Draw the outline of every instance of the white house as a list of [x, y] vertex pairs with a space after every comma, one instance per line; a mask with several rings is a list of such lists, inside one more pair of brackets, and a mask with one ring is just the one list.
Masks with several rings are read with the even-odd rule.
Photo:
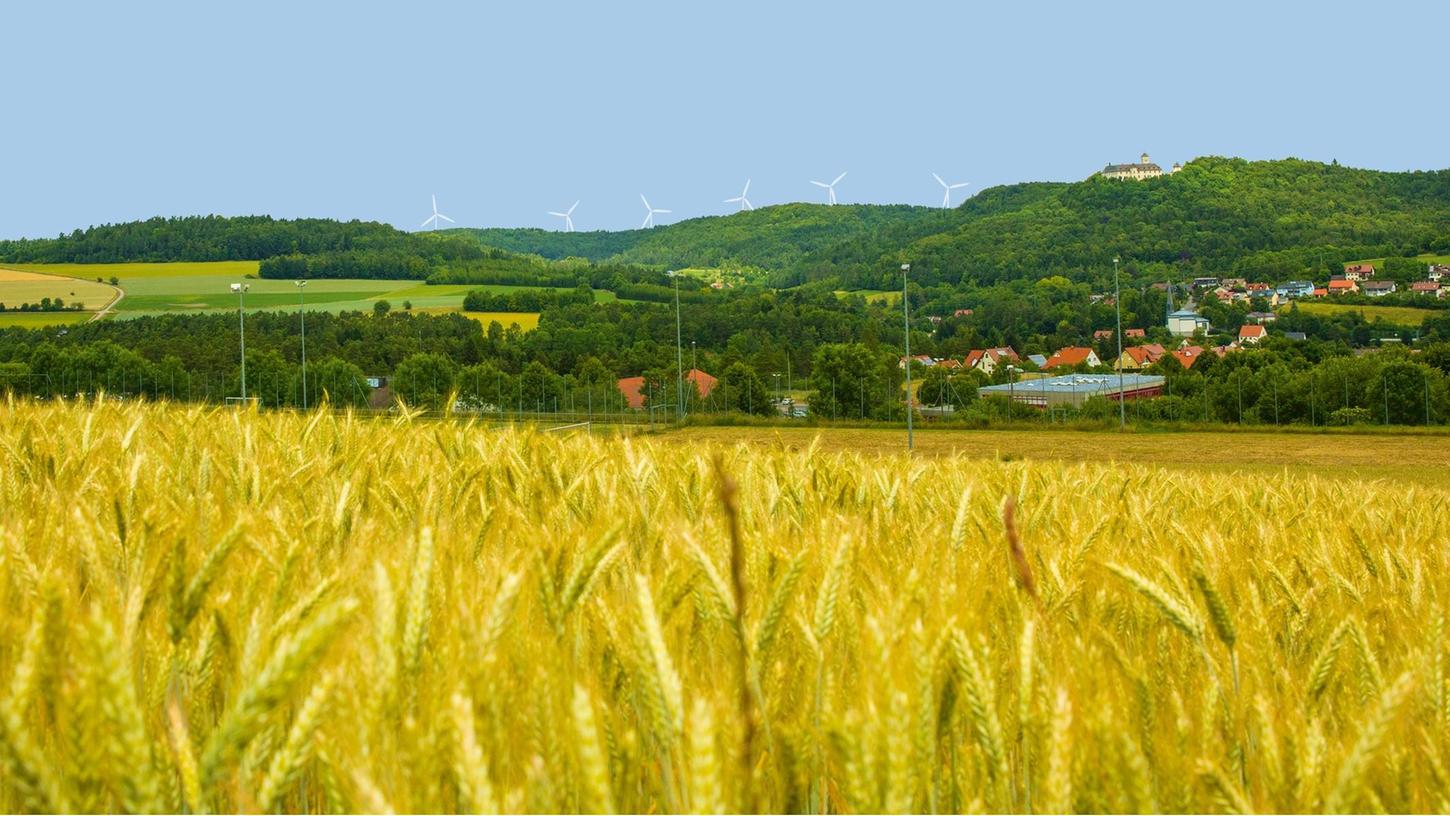
[[1190, 310], [1184, 309], [1171, 313], [1167, 319], [1167, 327], [1173, 336], [1182, 337], [1190, 337], [1200, 330], [1208, 331], [1209, 325], [1208, 319]]

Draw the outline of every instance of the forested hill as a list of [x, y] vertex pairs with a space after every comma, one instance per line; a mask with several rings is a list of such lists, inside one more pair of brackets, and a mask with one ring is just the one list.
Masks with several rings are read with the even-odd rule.
[[891, 278], [900, 259], [910, 259], [924, 282], [969, 280], [982, 283], [1059, 274], [1076, 280], [1100, 274], [1116, 255], [1150, 274], [1157, 271], [1179, 277], [1200, 272], [1265, 279], [1331, 271], [1344, 261], [1368, 257], [1401, 256], [1450, 249], [1450, 171], [1387, 173], [1292, 159], [1260, 162], [1205, 157], [1189, 163], [1178, 173], [1136, 183], [1094, 178], [1074, 184], [1017, 186], [991, 191], [997, 201], [973, 199], [963, 210], [970, 211], [953, 229], [920, 238], [903, 246], [887, 247], [864, 269], [857, 258], [843, 264], [820, 265], [815, 274], [843, 278], [865, 287]]
[[613, 232], [568, 232], [533, 229], [477, 229], [447, 230], [449, 234], [466, 234], [489, 246], [551, 258], [580, 257], [598, 261], [659, 266], [746, 267], [781, 272], [807, 264], [812, 256], [831, 257], [833, 247], [861, 242], [878, 247], [954, 226], [960, 216], [958, 211], [899, 205], [823, 205], [795, 203], [765, 207], [729, 215], [696, 218], [648, 229]]
[[0, 240], [0, 260], [16, 263], [87, 263], [256, 260], [291, 254], [360, 253], [384, 252], [418, 257], [457, 260], [489, 256], [475, 242], [428, 233], [406, 233], [383, 223], [357, 221], [342, 222], [325, 219], [278, 220], [268, 216], [225, 217], [212, 215], [172, 218], [154, 218], [144, 221], [91, 227], [52, 239]]
[[913, 277], [925, 283], [972, 281], [982, 283], [1060, 275], [1079, 280], [1101, 276], [1116, 255], [1144, 274], [1181, 277], [1198, 273], [1271, 278], [1323, 273], [1350, 259], [1450, 251], [1450, 171], [1388, 173], [1292, 159], [1259, 162], [1213, 157], [1191, 161], [1178, 173], [1137, 183], [1094, 178], [1074, 183], [1027, 183], [987, 189], [950, 212], [929, 208], [794, 204], [717, 217], [698, 218], [650, 230], [569, 234], [539, 230], [466, 230], [484, 243], [549, 257], [576, 255], [597, 260], [683, 266], [750, 266], [769, 271], [778, 285], [823, 280], [842, 289], [896, 287], [900, 262], [913, 262]]

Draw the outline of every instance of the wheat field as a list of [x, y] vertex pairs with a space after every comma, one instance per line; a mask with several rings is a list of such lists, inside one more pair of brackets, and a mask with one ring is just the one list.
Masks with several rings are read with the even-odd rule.
[[260, 812], [691, 812], [1448, 811], [1445, 628], [1450, 492], [1302, 475], [1243, 478], [1140, 465], [910, 458], [775, 447], [671, 443], [487, 428], [460, 422], [135, 405], [12, 402], [0, 406], [0, 811]]

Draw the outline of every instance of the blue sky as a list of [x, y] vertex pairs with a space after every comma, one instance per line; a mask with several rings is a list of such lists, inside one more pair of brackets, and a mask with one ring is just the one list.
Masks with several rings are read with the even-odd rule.
[[644, 218], [639, 193], [679, 218], [727, 212], [747, 177], [754, 205], [825, 198], [809, 181], [849, 173], [837, 190], [841, 202], [938, 204], [942, 193], [930, 173], [984, 187], [1025, 180], [1074, 180], [1145, 151], [1165, 165], [1208, 153], [1262, 159], [1295, 156], [1386, 170], [1450, 168], [1450, 114], [1445, 105], [1447, 67], [1437, 33], [1450, 30], [1450, 3], [884, 3], [737, 2], [723, 3], [267, 3], [89, 4], [23, 1], [0, 4], [0, 97], [8, 114], [0, 128], [0, 237], [46, 236], [86, 225], [164, 215], [208, 213], [377, 219], [414, 230], [429, 213], [429, 194], [462, 226], [555, 226], [545, 212], [582, 200], [574, 216], [578, 229], [632, 229]]

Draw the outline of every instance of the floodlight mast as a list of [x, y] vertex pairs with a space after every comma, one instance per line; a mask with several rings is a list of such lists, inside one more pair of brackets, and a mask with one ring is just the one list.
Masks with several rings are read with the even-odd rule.
[[244, 296], [250, 284], [234, 283], [230, 285], [231, 291], [239, 295], [239, 306], [238, 310], [239, 320], [240, 368], [241, 390], [241, 398], [244, 404], [247, 397], [246, 376], [245, 339], [244, 310]]
[[902, 263], [901, 268], [903, 279], [903, 310], [905, 361], [904, 366], [906, 374], [905, 383], [906, 422], [908, 438], [908, 451], [914, 450], [914, 445], [912, 408], [911, 375], [910, 367], [912, 360], [910, 352], [909, 337], [910, 332], [907, 293], [907, 277], [911, 267], [911, 263]]

